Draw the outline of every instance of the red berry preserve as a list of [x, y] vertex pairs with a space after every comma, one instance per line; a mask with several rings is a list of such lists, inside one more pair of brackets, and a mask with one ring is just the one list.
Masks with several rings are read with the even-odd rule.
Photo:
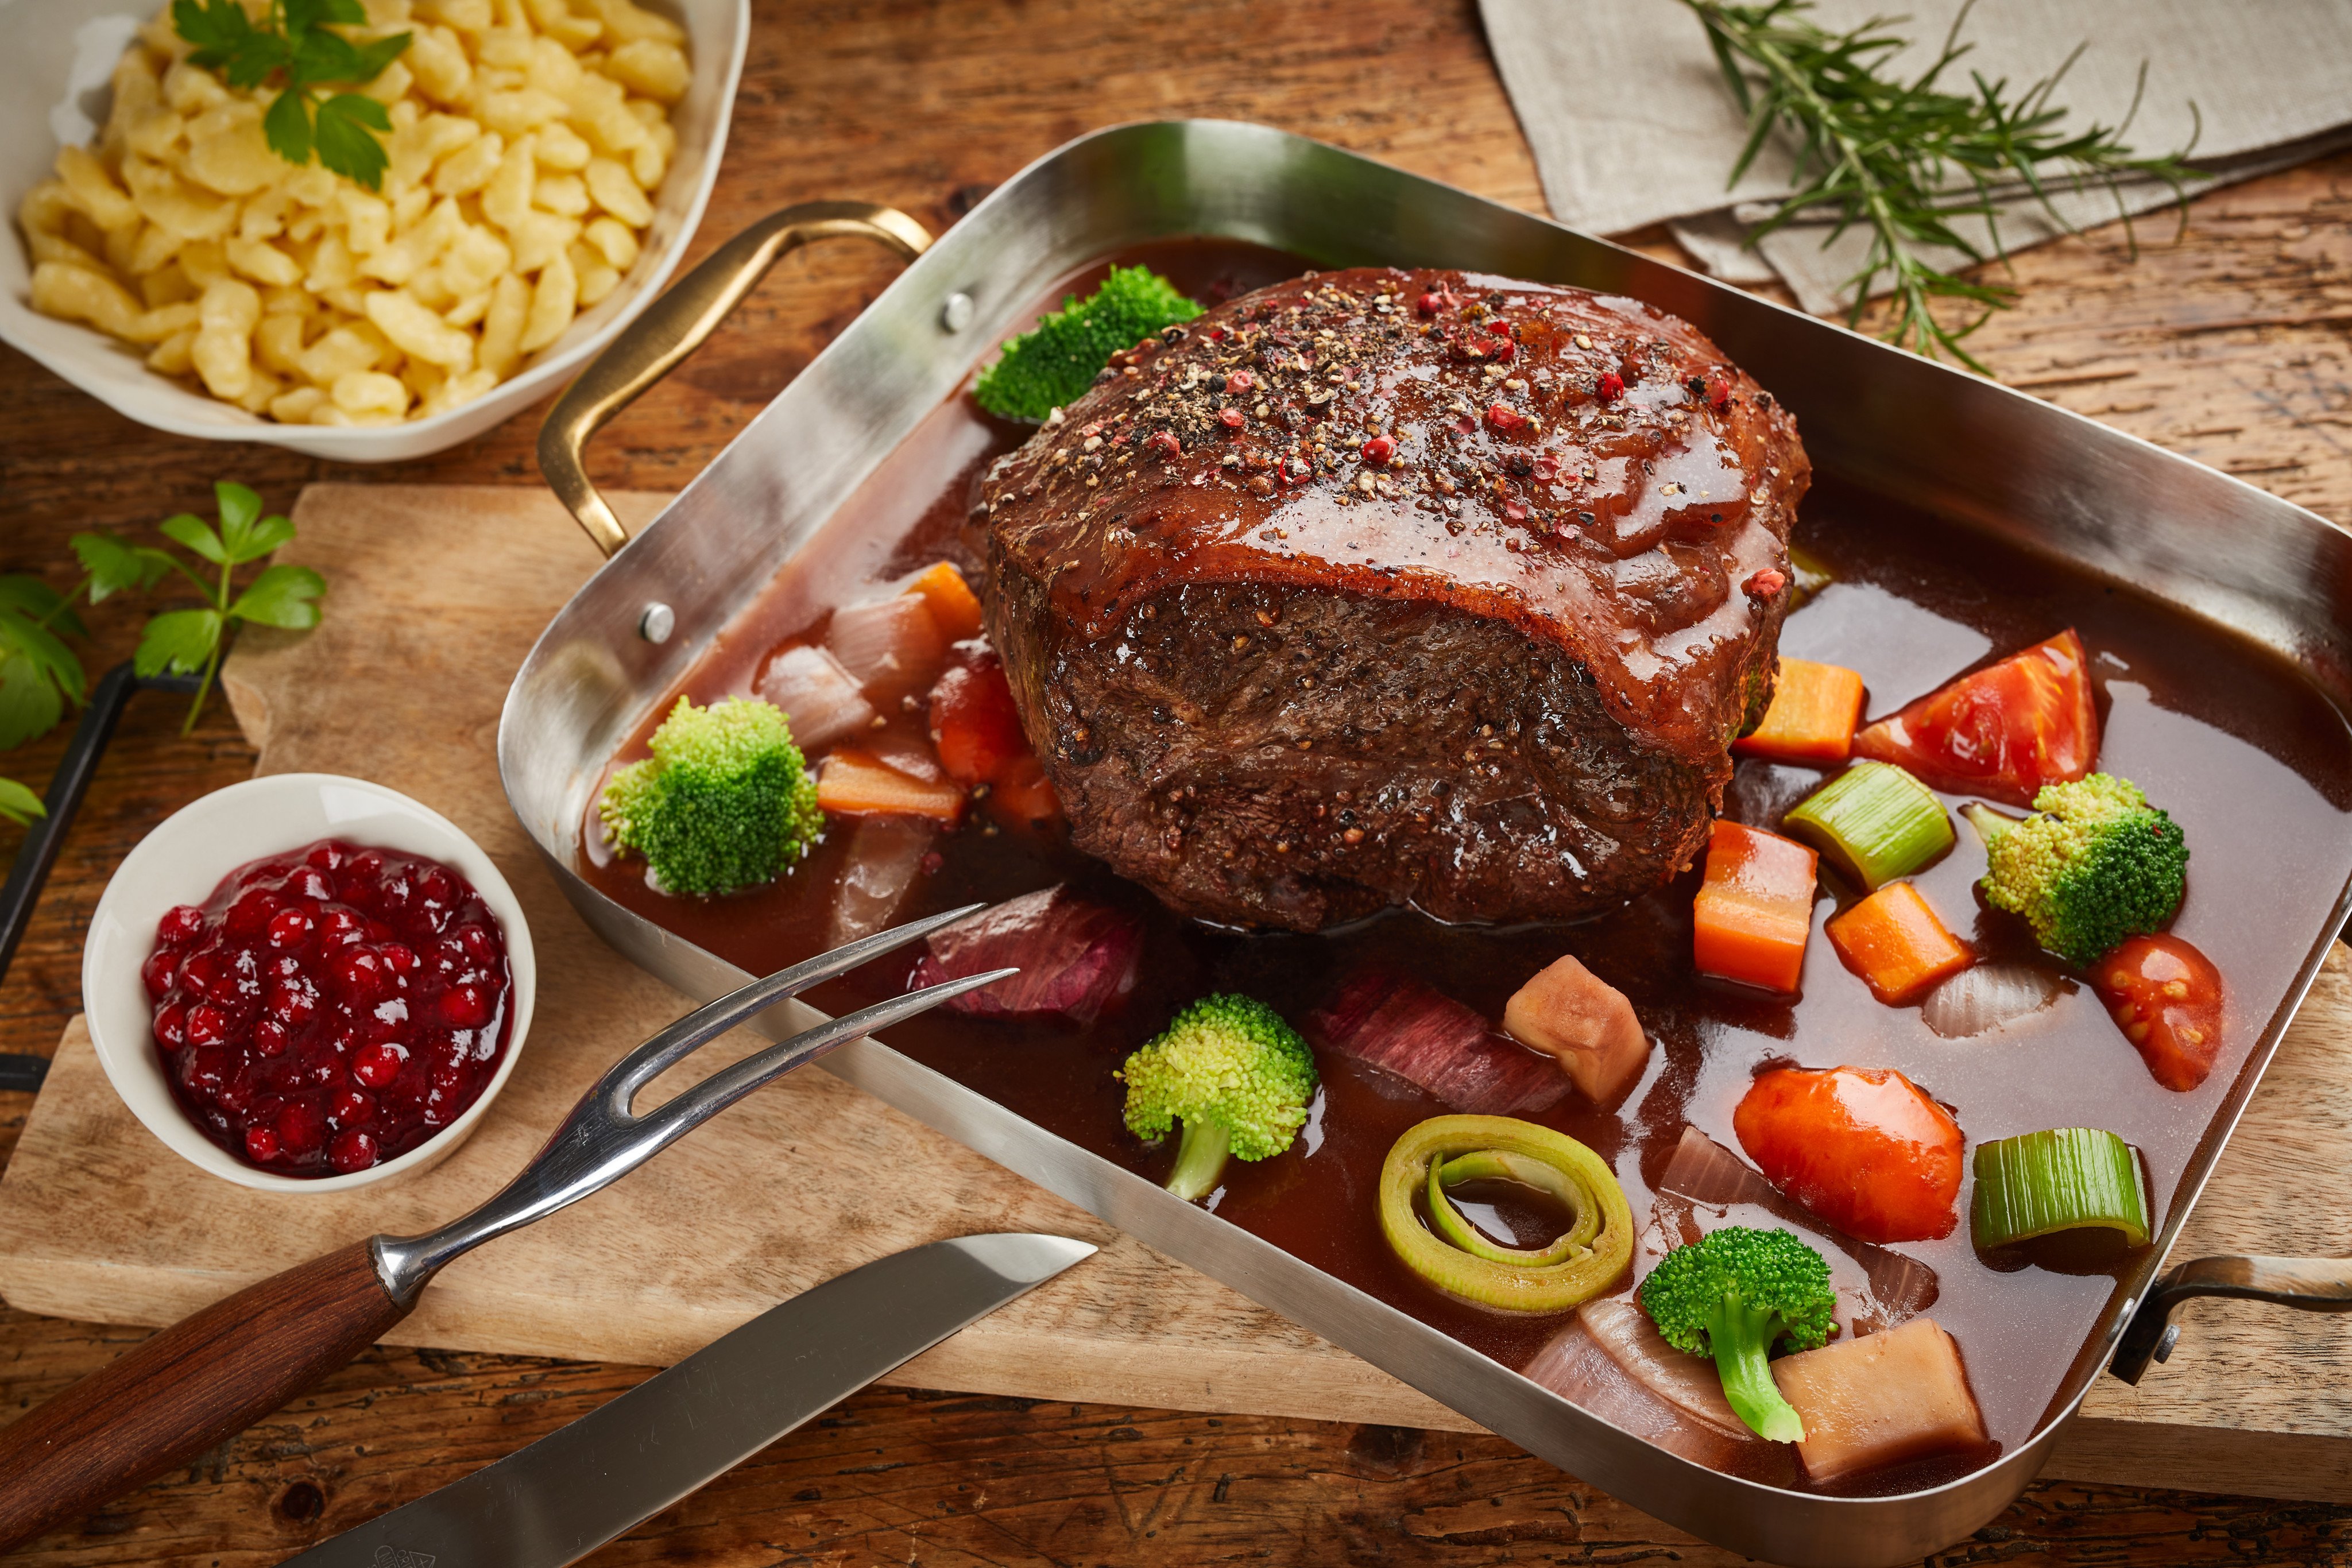
[[142, 976], [154, 1008], [152, 1029], [177, 1103], [215, 1143], [249, 1165], [280, 1175], [320, 1177], [361, 1171], [410, 1151], [443, 1130], [476, 1101], [497, 1070], [510, 1034], [512, 981], [500, 925], [473, 887], [453, 869], [429, 858], [327, 839], [295, 852], [254, 862], [229, 874], [203, 906], [178, 905], [163, 915]]

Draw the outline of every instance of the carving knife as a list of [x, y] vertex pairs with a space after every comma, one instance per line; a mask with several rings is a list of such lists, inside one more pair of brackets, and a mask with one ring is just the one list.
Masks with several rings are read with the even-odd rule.
[[1095, 1252], [1091, 1244], [1051, 1235], [1000, 1232], [938, 1241], [869, 1262], [785, 1301], [604, 1406], [496, 1463], [292, 1558], [283, 1568], [562, 1568], [678, 1500], [908, 1360]]

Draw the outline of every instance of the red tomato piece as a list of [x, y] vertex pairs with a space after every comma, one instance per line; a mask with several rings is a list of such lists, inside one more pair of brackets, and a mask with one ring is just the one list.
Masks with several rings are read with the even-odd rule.
[[2084, 646], [2071, 627], [2042, 643], [1957, 680], [1864, 729], [1853, 738], [1853, 756], [1901, 765], [1935, 789], [2029, 808], [2042, 786], [2084, 778], [2095, 762], [2100, 738]]
[[1759, 1075], [1734, 1113], [1734, 1129], [1742, 1146], [1773, 1186], [1824, 1220], [1860, 1239], [1879, 1243], [1942, 1239], [1954, 1230], [1963, 1169], [1964, 1134], [1950, 1115], [1901, 1073], [1893, 1070], [1841, 1067], [1828, 1070], [1777, 1069]]
[[2200, 951], [2179, 937], [2159, 935], [2130, 937], [2092, 968], [2095, 988], [2128, 1040], [2139, 1051], [2154, 1079], [2167, 1089], [2183, 1092], [2196, 1089], [2212, 1071], [2222, 1040], [2223, 989], [2219, 971]]
[[949, 666], [930, 693], [930, 731], [942, 769], [954, 780], [968, 787], [995, 782], [1012, 764], [1032, 756], [1000, 657], [982, 643], [957, 643]]

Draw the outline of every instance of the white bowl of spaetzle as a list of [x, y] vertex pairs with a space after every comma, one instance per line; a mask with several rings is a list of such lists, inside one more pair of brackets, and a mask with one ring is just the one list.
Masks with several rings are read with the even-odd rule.
[[[189, 437], [263, 442], [345, 462], [411, 459], [470, 439], [566, 381], [656, 294], [686, 251], [716, 177], [748, 32], [748, 0], [329, 0], [289, 8], [276, 0], [71, 0], [11, 5], [9, 48], [0, 52], [0, 184], [16, 221], [0, 244], [0, 339], [140, 423]], [[334, 22], [301, 57], [364, 60], [370, 80], [310, 82], [289, 66], [308, 20]]]

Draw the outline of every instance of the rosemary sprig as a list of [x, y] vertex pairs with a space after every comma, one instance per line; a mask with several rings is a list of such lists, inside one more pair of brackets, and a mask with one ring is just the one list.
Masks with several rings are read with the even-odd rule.
[[[1963, 6], [1934, 61], [1909, 82], [1881, 74], [1884, 64], [1910, 42], [1895, 31], [1908, 17], [1874, 17], [1848, 32], [1833, 32], [1805, 18], [1811, 0], [1682, 0], [1702, 21], [1727, 86], [1749, 119], [1749, 134], [1728, 182], [1736, 186], [1777, 127], [1796, 139], [1795, 190], [1746, 235], [1748, 246], [1817, 210], [1835, 217], [1824, 247], [1858, 225], [1871, 236], [1864, 265], [1846, 281], [1853, 298], [1847, 322], [1857, 326], [1882, 277], [1889, 280], [1893, 314], [1885, 338], [1929, 358], [1945, 351], [1981, 373], [1990, 373], [1961, 344], [1995, 312], [2014, 303], [2014, 288], [1945, 270], [1921, 256], [1925, 246], [1957, 250], [1973, 266], [2007, 257], [1999, 232], [1996, 185], [2022, 186], [2062, 228], [2074, 230], [2050, 200], [2053, 183], [2112, 190], [2130, 236], [2119, 186], [2127, 178], [2155, 178], [2171, 186], [2186, 224], [2187, 148], [2158, 158], [2138, 156], [2124, 141], [2145, 87], [2145, 61], [2130, 111], [2120, 124], [2065, 131], [2068, 111], [2052, 99], [2083, 47], [2021, 95], [1971, 70], [1972, 94], [1946, 90], [1939, 78], [1973, 47], [1958, 40], [1971, 5]], [[1934, 313], [1938, 300], [1958, 300], [1981, 308], [1963, 325], [1948, 325]], [[1991, 256], [1952, 226], [1969, 216], [1984, 220]]]

